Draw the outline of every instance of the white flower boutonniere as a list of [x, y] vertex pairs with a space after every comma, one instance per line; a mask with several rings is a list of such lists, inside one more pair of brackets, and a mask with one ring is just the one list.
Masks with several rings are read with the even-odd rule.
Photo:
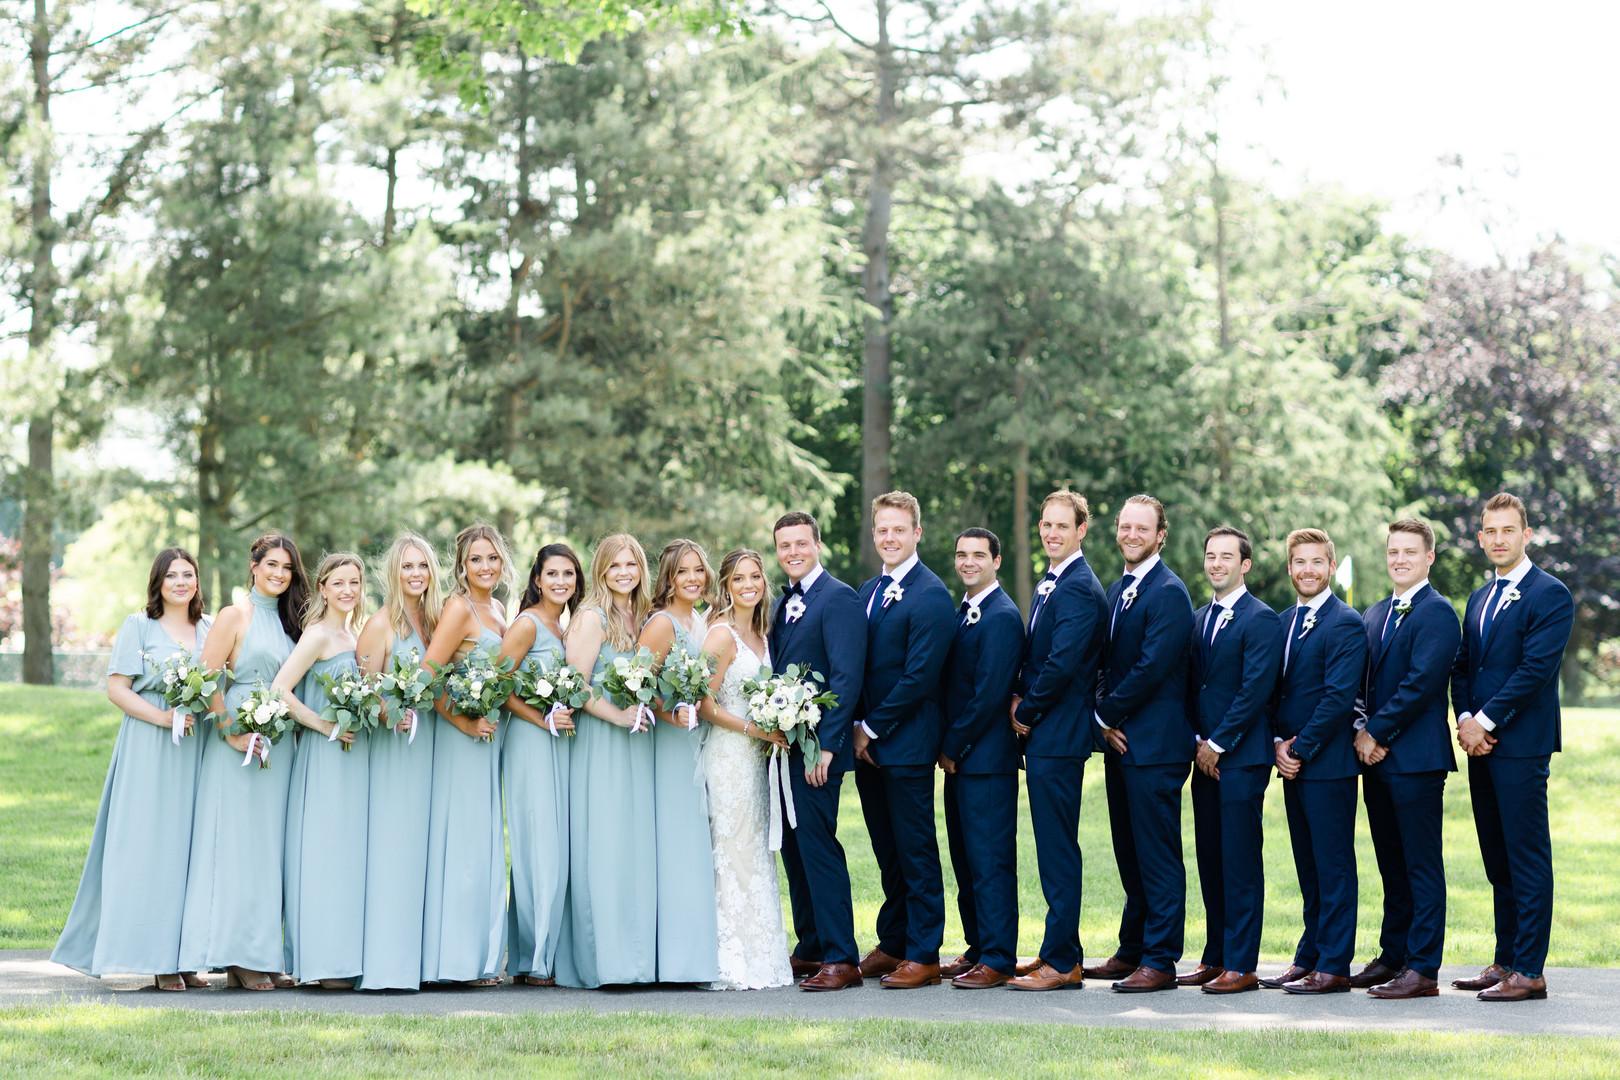
[[980, 619], [980, 609], [976, 606], [970, 606], [964, 617], [964, 625], [969, 626], [975, 625]]
[[803, 616], [806, 610], [806, 606], [802, 597], [796, 595], [789, 598], [785, 606], [786, 622], [793, 623]]
[[1398, 628], [1404, 618], [1412, 609], [1412, 602], [1409, 598], [1398, 602], [1395, 606], [1395, 627]]
[[1229, 608], [1223, 608], [1217, 619], [1215, 628], [1217, 632], [1222, 629], [1235, 618], [1235, 613], [1233, 609]]
[[1049, 596], [1055, 589], [1057, 582], [1054, 580], [1048, 579], [1042, 581], [1038, 586], [1036, 591], [1039, 596], [1044, 597]]
[[1133, 579], [1132, 583], [1125, 589], [1122, 595], [1122, 610], [1129, 610], [1133, 602], [1137, 595], [1137, 582]]
[[887, 608], [890, 604], [899, 602], [903, 599], [904, 591], [897, 581], [892, 583], [883, 591], [883, 607]]
[[1313, 609], [1306, 613], [1299, 636], [1301, 639], [1313, 629], [1317, 622], [1317, 612]]
[[1511, 586], [1508, 589], [1498, 610], [1498, 615], [1513, 603], [1521, 598], [1521, 594], [1517, 587]]

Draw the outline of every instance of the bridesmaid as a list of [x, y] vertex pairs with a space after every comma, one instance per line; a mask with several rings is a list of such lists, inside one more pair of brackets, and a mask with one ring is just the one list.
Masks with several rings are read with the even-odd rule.
[[[653, 744], [649, 733], [631, 733], [634, 711], [616, 707], [604, 697], [592, 697], [578, 723], [570, 773], [569, 884], [555, 978], [564, 986], [579, 987], [653, 982], [657, 975], [656, 935], [655, 844], [653, 836]], [[578, 616], [571, 621], [566, 637], [566, 658], [578, 671], [590, 671], [597, 687], [614, 658], [635, 652], [637, 632], [648, 612], [646, 556], [640, 544], [629, 534], [613, 534], [600, 541], [592, 559], [591, 579]]]
[[[544, 716], [515, 695], [508, 700], [507, 711], [521, 722], [506, 724], [502, 752], [502, 775], [512, 867], [508, 919], [508, 971], [517, 983], [552, 987], [566, 892], [569, 854], [569, 778], [571, 739], [552, 735]], [[541, 547], [530, 570], [519, 614], [509, 625], [500, 651], [520, 666], [530, 661], [547, 667], [563, 660], [564, 621], [578, 606], [583, 573], [577, 556], [567, 544], [555, 543]], [[562, 736], [573, 730], [572, 710], [561, 709], [553, 716], [553, 724]]]
[[[435, 725], [430, 714], [413, 720], [398, 718], [392, 734], [380, 732], [370, 740], [370, 798], [367, 836], [362, 990], [418, 990], [421, 982], [424, 907]], [[394, 541], [384, 559], [384, 605], [366, 623], [356, 648], [362, 671], [379, 673], [398, 656], [418, 664], [424, 656], [444, 606], [442, 575], [433, 547], [415, 533], [405, 532]]]
[[318, 982], [324, 990], [351, 990], [362, 971], [363, 928], [368, 806], [369, 749], [366, 735], [349, 731], [331, 740], [335, 725], [319, 715], [330, 699], [319, 678], [357, 673], [356, 632], [361, 624], [364, 577], [360, 557], [349, 552], [324, 555], [316, 573], [314, 597], [304, 621], [304, 633], [272, 683], [301, 728], [293, 761], [286, 826], [284, 885], [286, 968], [295, 983]]
[[[687, 729], [684, 710], [680, 718], [661, 713], [653, 733], [657, 919], [657, 981], [669, 983], [707, 983], [716, 981], [718, 953], [712, 846], [706, 796], [699, 756], [702, 732]], [[661, 551], [650, 617], [641, 632], [639, 644], [650, 648], [661, 665], [672, 651], [683, 650], [694, 656], [701, 654], [707, 626], [695, 605], [712, 603], [714, 573], [704, 550], [694, 540], [676, 539]]]
[[179, 653], [199, 660], [211, 620], [203, 614], [205, 606], [195, 557], [179, 547], [160, 551], [150, 570], [145, 611], [128, 616], [117, 636], [109, 665], [107, 695], [125, 713], [111, 760], [80, 886], [51, 960], [95, 977], [112, 972], [153, 973], [159, 990], [176, 991], [208, 984], [193, 974], [181, 974], [178, 962], [193, 809], [203, 736], [195, 736], [188, 716], [179, 746], [172, 739], [171, 712], [164, 704], [160, 681], [164, 664]]
[[[480, 986], [496, 986], [505, 940], [506, 868], [501, 808], [499, 744], [494, 715], [475, 719], [450, 713], [446, 697], [438, 701], [431, 792], [421, 982], [454, 982]], [[455, 590], [429, 643], [424, 665], [445, 666], [480, 648], [493, 658], [498, 653], [506, 626], [504, 610], [494, 593], [511, 585], [512, 562], [504, 539], [494, 527], [479, 523], [463, 529], [455, 538]]]
[[282, 903], [284, 836], [293, 746], [286, 737], [275, 747], [273, 767], [263, 769], [241, 764], [249, 743], [248, 735], [226, 735], [236, 708], [260, 682], [268, 686], [302, 634], [301, 621], [308, 602], [308, 588], [300, 554], [292, 539], [280, 534], [264, 534], [250, 545], [250, 590], [242, 601], [221, 610], [204, 641], [203, 663], [210, 668], [230, 667], [230, 687], [215, 700], [221, 738], [206, 738], [201, 754], [180, 950], [181, 969], [228, 970], [227, 985], [263, 991], [292, 982], [267, 976], [283, 968]]

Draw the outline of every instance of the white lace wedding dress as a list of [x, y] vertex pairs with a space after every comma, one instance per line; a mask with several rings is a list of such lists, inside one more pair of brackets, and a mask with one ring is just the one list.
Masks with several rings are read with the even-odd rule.
[[[707, 787], [716, 889], [718, 944], [718, 978], [709, 989], [757, 989], [792, 985], [775, 860], [769, 848], [769, 809], [765, 754], [759, 739], [710, 725], [701, 749], [701, 762]], [[729, 625], [738, 652], [722, 682], [717, 703], [736, 716], [748, 715], [741, 686], [769, 662], [752, 651]]]

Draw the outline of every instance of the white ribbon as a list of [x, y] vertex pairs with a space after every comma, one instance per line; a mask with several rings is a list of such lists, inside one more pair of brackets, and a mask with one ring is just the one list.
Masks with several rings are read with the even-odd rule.
[[340, 727], [338, 724], [334, 723], [331, 731], [328, 736], [326, 741], [331, 742], [335, 741], [339, 737], [340, 731]]
[[[771, 807], [769, 839], [769, 851], [780, 851], [783, 843], [783, 818], [784, 806], [788, 825], [796, 830], [797, 824], [789, 771], [790, 761], [787, 750], [773, 743], [768, 765], [768, 789]], [[782, 798], [776, 798], [779, 790]]]
[[408, 707], [403, 710], [403, 716], [409, 723], [408, 739], [407, 744], [408, 746], [412, 745], [419, 725], [417, 711]]
[[550, 734], [554, 737], [558, 737], [560, 733], [556, 725], [556, 714], [566, 706], [561, 702], [556, 702], [550, 708], [545, 715], [544, 722]]
[[688, 731], [696, 730], [698, 723], [698, 713], [696, 704], [683, 703], [675, 705], [674, 716], [678, 723], [681, 710], [687, 710], [688, 718], [685, 726]]
[[177, 708], [173, 710], [171, 718], [171, 741], [173, 745], [179, 746], [184, 733], [185, 721], [187, 714], [185, 710]]
[[638, 703], [630, 730], [633, 733], [648, 731], [656, 724], [656, 715], [650, 707], [643, 703]]
[[254, 759], [256, 752], [263, 763], [267, 763], [270, 756], [270, 742], [267, 738], [257, 733], [252, 733], [241, 767], [246, 766]]

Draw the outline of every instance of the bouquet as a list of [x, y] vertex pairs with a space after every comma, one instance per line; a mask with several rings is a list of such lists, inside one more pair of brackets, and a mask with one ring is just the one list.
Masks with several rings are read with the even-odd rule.
[[[579, 709], [590, 701], [592, 690], [588, 677], [566, 662], [541, 663], [529, 660], [519, 670], [516, 694], [523, 701], [544, 714], [547, 728], [554, 737], [560, 733], [555, 725], [555, 713], [562, 709]], [[570, 737], [576, 734], [572, 728], [565, 732]]]
[[701, 650], [695, 655], [687, 651], [684, 646], [676, 645], [667, 657], [658, 677], [658, 690], [662, 707], [669, 712], [679, 721], [682, 709], [688, 714], [685, 725], [688, 730], [696, 729], [698, 720], [697, 705], [710, 694], [710, 681], [714, 672], [713, 658]]
[[[167, 708], [171, 709], [171, 741], [177, 746], [189, 722], [204, 723], [216, 718], [211, 709], [211, 698], [219, 687], [225, 669], [211, 670], [193, 661], [189, 654], [182, 652], [172, 653], [160, 666], [160, 690]], [[152, 657], [147, 655], [142, 658], [151, 662]]]
[[804, 665], [790, 665], [778, 675], [763, 667], [756, 678], [744, 682], [743, 692], [748, 705], [750, 719], [766, 733], [780, 732], [786, 737], [790, 746], [797, 746], [802, 751], [807, 774], [819, 762], [820, 746], [816, 733], [823, 709], [837, 705], [837, 696], [820, 688], [825, 678]]
[[634, 707], [635, 713], [630, 730], [632, 733], [648, 730], [657, 722], [651, 704], [657, 695], [658, 681], [655, 671], [656, 661], [650, 649], [641, 646], [633, 655], [615, 657], [602, 678], [602, 694], [615, 706], [622, 709]]
[[[336, 740], [345, 733], [370, 731], [380, 726], [383, 704], [380, 688], [381, 675], [369, 675], [356, 670], [334, 673], [317, 673], [316, 681], [328, 694], [328, 703], [319, 714], [321, 719], [331, 722], [333, 727], [328, 737], [329, 742]], [[349, 752], [352, 748], [352, 742], [341, 742], [342, 751]]]
[[[500, 656], [492, 657], [485, 649], [475, 649], [450, 668], [444, 680], [444, 687], [452, 713], [473, 718], [487, 717], [501, 707], [512, 694], [517, 682], [516, 664], [509, 658]], [[483, 741], [490, 742], [490, 736], [483, 736]]]
[[260, 769], [269, 767], [270, 748], [293, 726], [292, 713], [278, 693], [259, 681], [252, 692], [237, 707], [234, 720], [229, 735], [250, 734], [250, 741], [242, 763], [243, 768], [257, 755]]
[[419, 726], [418, 713], [428, 711], [440, 691], [439, 680], [434, 673], [422, 667], [420, 653], [414, 649], [405, 654], [393, 656], [388, 666], [379, 676], [379, 690], [387, 707], [382, 725], [395, 731], [400, 718], [410, 720], [409, 743], [413, 743]]

